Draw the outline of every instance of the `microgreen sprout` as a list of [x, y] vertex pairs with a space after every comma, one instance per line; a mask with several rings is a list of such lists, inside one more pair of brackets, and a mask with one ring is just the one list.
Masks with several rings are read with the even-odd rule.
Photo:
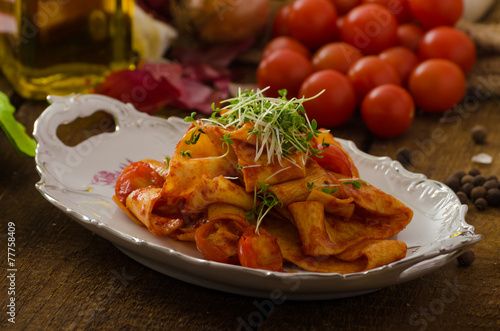
[[225, 154], [221, 155], [220, 158], [222, 158], [228, 155], [230, 150], [230, 145], [234, 143], [233, 142], [232, 139], [231, 139], [229, 134], [225, 134], [224, 133], [223, 138], [219, 138], [223, 141], [222, 145], [223, 149], [225, 145], [226, 149], [226, 150]]
[[279, 98], [266, 97], [262, 94], [268, 89], [258, 90], [248, 90], [242, 91], [240, 89], [237, 96], [223, 101], [226, 105], [221, 108], [212, 107], [213, 112], [210, 118], [202, 119], [200, 121], [222, 127], [226, 129], [230, 128], [237, 129], [241, 128], [245, 123], [249, 122], [253, 125], [253, 129], [249, 131], [248, 136], [257, 135], [255, 160], [259, 159], [262, 155], [267, 154], [267, 164], [272, 163], [276, 160], [281, 164], [284, 158], [296, 164], [296, 161], [289, 156], [294, 153], [302, 153], [304, 164], [307, 157], [320, 154], [322, 152], [312, 147], [312, 140], [320, 134], [315, 120], [309, 121], [302, 103], [316, 97], [299, 99], [295, 98], [288, 100], [286, 96], [286, 90], [281, 90]]
[[331, 189], [329, 189], [325, 187], [325, 188], [320, 189], [325, 193], [329, 194], [333, 194], [333, 193], [337, 192], [338, 188], [339, 187], [335, 187]]
[[191, 158], [192, 157], [190, 153], [191, 153], [191, 150], [187, 150], [185, 151], [180, 151], [180, 153], [182, 157], [186, 157], [187, 156]]
[[[326, 187], [322, 187], [321, 190], [323, 192], [328, 194], [332, 194], [338, 191], [338, 185], [332, 184], [331, 185], [328, 181], [324, 181], [326, 182], [322, 185], [318, 185], [321, 186], [328, 186]], [[313, 182], [307, 182], [307, 187], [311, 190], [315, 187], [315, 183]], [[333, 188], [328, 188], [328, 187], [332, 187], [333, 185]]]
[[254, 205], [253, 209], [245, 213], [248, 219], [256, 219], [256, 233], [263, 219], [272, 208], [276, 206], [283, 206], [283, 203], [277, 199], [275, 195], [269, 192], [268, 193], [269, 184], [264, 184], [259, 182], [258, 185], [260, 189], [254, 188]]
[[159, 174], [162, 175], [168, 170], [171, 159], [169, 156], [165, 156], [165, 165], [161, 170]]
[[340, 181], [344, 184], [349, 184], [358, 189], [361, 188], [362, 184], [366, 184], [366, 182], [362, 180], [356, 179], [354, 180], [347, 181], [343, 180], [338, 180]]
[[185, 140], [184, 142], [188, 145], [192, 144], [196, 144], [199, 139], [201, 134], [205, 132], [200, 128], [198, 122], [193, 118], [196, 116], [196, 112], [192, 112], [190, 116], [186, 117], [183, 121], [191, 123], [195, 126], [195, 131], [194, 129], [189, 140]]

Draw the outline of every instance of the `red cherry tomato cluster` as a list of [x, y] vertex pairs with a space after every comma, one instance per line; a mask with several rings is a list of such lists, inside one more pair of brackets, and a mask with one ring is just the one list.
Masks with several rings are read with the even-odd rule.
[[309, 118], [314, 118], [322, 127], [334, 127], [347, 122], [358, 108], [366, 125], [377, 136], [388, 138], [399, 136], [407, 130], [413, 119], [416, 105], [426, 111], [441, 113], [457, 105], [464, 98], [466, 87], [465, 78], [474, 65], [476, 58], [476, 49], [472, 39], [453, 26], [462, 15], [463, 7], [462, 0], [296, 0], [279, 10], [273, 20], [272, 31], [273, 37], [266, 46], [257, 70], [257, 82], [260, 89], [268, 87], [266, 95], [278, 97], [278, 90], [287, 89], [287, 97], [309, 98], [320, 94], [315, 98], [304, 103]]

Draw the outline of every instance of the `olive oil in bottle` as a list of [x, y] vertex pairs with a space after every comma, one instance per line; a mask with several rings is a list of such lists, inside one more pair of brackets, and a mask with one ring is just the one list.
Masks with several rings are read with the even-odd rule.
[[6, 77], [21, 96], [31, 99], [44, 99], [48, 94], [61, 95], [87, 92], [98, 83], [102, 81], [105, 75], [112, 70], [134, 68], [132, 46], [132, 25], [134, 0], [0, 0], [0, 67]]

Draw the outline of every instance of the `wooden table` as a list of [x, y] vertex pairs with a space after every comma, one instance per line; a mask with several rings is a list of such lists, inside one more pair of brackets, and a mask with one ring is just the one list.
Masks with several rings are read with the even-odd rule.
[[[267, 299], [229, 294], [192, 285], [156, 272], [130, 259], [107, 241], [82, 228], [43, 198], [34, 186], [39, 179], [33, 159], [19, 156], [11, 146], [4, 134], [0, 132], [0, 199], [2, 256], [0, 329], [35, 330], [127, 329], [136, 330], [247, 330], [249, 325], [259, 325], [261, 330], [324, 330], [328, 329], [431, 330], [500, 330], [499, 256], [500, 210], [491, 208], [480, 212], [472, 205], [465, 219], [485, 238], [473, 248], [477, 258], [471, 267], [459, 266], [455, 260], [436, 271], [409, 282], [385, 288], [370, 294], [342, 299], [319, 301], [286, 301], [270, 306]], [[500, 101], [493, 99], [481, 100], [472, 93], [469, 102], [447, 117], [418, 113], [410, 130], [400, 138], [389, 140], [377, 139], [366, 132], [359, 118], [333, 131], [336, 136], [352, 140], [366, 152], [379, 156], [386, 155], [394, 159], [401, 146], [414, 151], [415, 159], [410, 170], [441, 181], [456, 170], [477, 167], [486, 175], [500, 175]], [[4, 78], [0, 75], [0, 89], [9, 95], [17, 109], [16, 117], [31, 133], [36, 119], [47, 105], [45, 101], [24, 100], [17, 96]], [[7, 259], [7, 222], [15, 223], [16, 263], [15, 284], [15, 324], [8, 322], [8, 288], [11, 284], [6, 271]], [[470, 127], [480, 123], [490, 130], [487, 145], [475, 145], [469, 134]], [[470, 158], [481, 151], [492, 155], [494, 160], [491, 165], [475, 165]]]

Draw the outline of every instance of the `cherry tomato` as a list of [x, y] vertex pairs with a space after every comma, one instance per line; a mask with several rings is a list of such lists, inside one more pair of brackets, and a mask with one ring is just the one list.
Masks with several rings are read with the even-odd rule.
[[334, 5], [339, 15], [343, 15], [361, 3], [361, 0], [330, 0]]
[[273, 37], [284, 36], [289, 34], [288, 29], [288, 17], [291, 7], [290, 3], [280, 8], [276, 13], [273, 19], [271, 30], [271, 33]]
[[118, 178], [115, 187], [115, 195], [117, 196], [121, 203], [125, 204], [127, 196], [134, 190], [150, 186], [159, 187], [163, 187], [164, 180], [147, 162], [139, 161], [130, 164], [124, 169]]
[[279, 49], [290, 49], [302, 54], [308, 58], [312, 57], [309, 49], [301, 43], [295, 39], [287, 36], [280, 36], [271, 40], [265, 47], [262, 54], [262, 58], [264, 58], [272, 52]]
[[318, 156], [313, 156], [313, 159], [317, 161], [318, 164], [326, 170], [341, 174], [351, 178], [353, 175], [353, 167], [345, 151], [338, 146], [334, 144], [329, 144], [328, 147], [324, 147], [322, 143], [314, 147], [323, 152]]
[[257, 75], [256, 79], [260, 90], [268, 86], [271, 87], [264, 93], [268, 96], [277, 97], [279, 96], [278, 90], [287, 89], [289, 98], [297, 96], [298, 91], [302, 83], [307, 76], [313, 72], [313, 68], [308, 58], [301, 54], [289, 49], [281, 49], [273, 52], [266, 57], [262, 59], [257, 69]]
[[461, 18], [463, 11], [463, 0], [408, 0], [410, 9], [413, 15], [425, 29], [430, 29], [441, 25], [454, 26], [457, 21]]
[[359, 59], [364, 56], [358, 49], [351, 45], [343, 42], [334, 42], [325, 45], [318, 49], [311, 59], [314, 70], [332, 69], [340, 72], [346, 74], [350, 66]]
[[364, 99], [361, 106], [361, 114], [365, 124], [371, 132], [380, 137], [385, 138], [394, 138], [404, 133], [412, 123], [415, 112], [415, 107], [414, 102], [410, 94], [403, 87], [388, 84], [377, 87], [369, 92]]
[[417, 52], [420, 41], [424, 34], [424, 32], [421, 27], [411, 23], [406, 24], [402, 24], [398, 26], [397, 31], [398, 42], [396, 43], [399, 45], [407, 48], [414, 52]]
[[373, 55], [369, 56], [365, 56], [352, 65], [348, 71], [347, 75], [352, 82], [359, 103], [363, 100], [364, 96], [372, 89], [383, 84], [391, 84], [400, 85], [401, 81], [398, 73], [394, 66], [391, 65], [377, 56]]
[[310, 48], [315, 49], [325, 44], [334, 40], [336, 33], [336, 27], [337, 13], [333, 4], [327, 0], [296, 0], [291, 5], [291, 9], [288, 18], [288, 26], [289, 34]]
[[354, 8], [345, 15], [345, 20], [341, 32], [341, 40], [354, 46], [361, 50], [365, 54], [377, 54], [383, 50], [396, 44], [397, 38], [397, 21], [393, 14], [385, 7], [374, 3], [363, 4]]
[[311, 98], [321, 92], [323, 93], [315, 98], [304, 102], [304, 108], [309, 119], [315, 119], [320, 126], [325, 127], [331, 127], [340, 125], [346, 122], [352, 115], [355, 109], [356, 103], [356, 97], [352, 84], [347, 77], [339, 72], [332, 70], [320, 70], [308, 76], [301, 86], [299, 92], [299, 97]]
[[409, 5], [408, 0], [363, 0], [363, 3], [376, 3], [382, 5], [388, 9], [396, 18], [399, 23], [406, 23], [410, 22], [413, 18]]
[[426, 32], [419, 44], [418, 53], [421, 59], [424, 60], [434, 58], [440, 58], [447, 59], [459, 65], [466, 75], [471, 70], [474, 65], [476, 58], [476, 48], [474, 43], [469, 36], [455, 28], [446, 26], [442, 26], [440, 27], [434, 28]]
[[401, 82], [401, 86], [407, 86], [408, 79], [412, 70], [419, 64], [419, 59], [415, 53], [410, 50], [406, 48], [401, 46], [390, 48], [380, 53], [379, 57], [383, 60], [395, 67], [399, 75]]
[[243, 233], [239, 241], [238, 248], [238, 255], [240, 263], [244, 267], [274, 271], [283, 271], [283, 257], [276, 238], [263, 228], [259, 228], [258, 233], [255, 226], [251, 226]]
[[466, 89], [466, 80], [463, 71], [454, 63], [448, 60], [442, 59], [432, 59], [421, 62], [411, 74], [409, 80], [409, 90], [416, 104], [427, 111], [441, 113], [456, 106], [464, 97]]
[[195, 240], [197, 248], [202, 254], [205, 259], [222, 263], [237, 264], [239, 263], [238, 254], [238, 243], [241, 236], [248, 227], [248, 225], [236, 220], [224, 219], [211, 221], [202, 225], [195, 230]]

